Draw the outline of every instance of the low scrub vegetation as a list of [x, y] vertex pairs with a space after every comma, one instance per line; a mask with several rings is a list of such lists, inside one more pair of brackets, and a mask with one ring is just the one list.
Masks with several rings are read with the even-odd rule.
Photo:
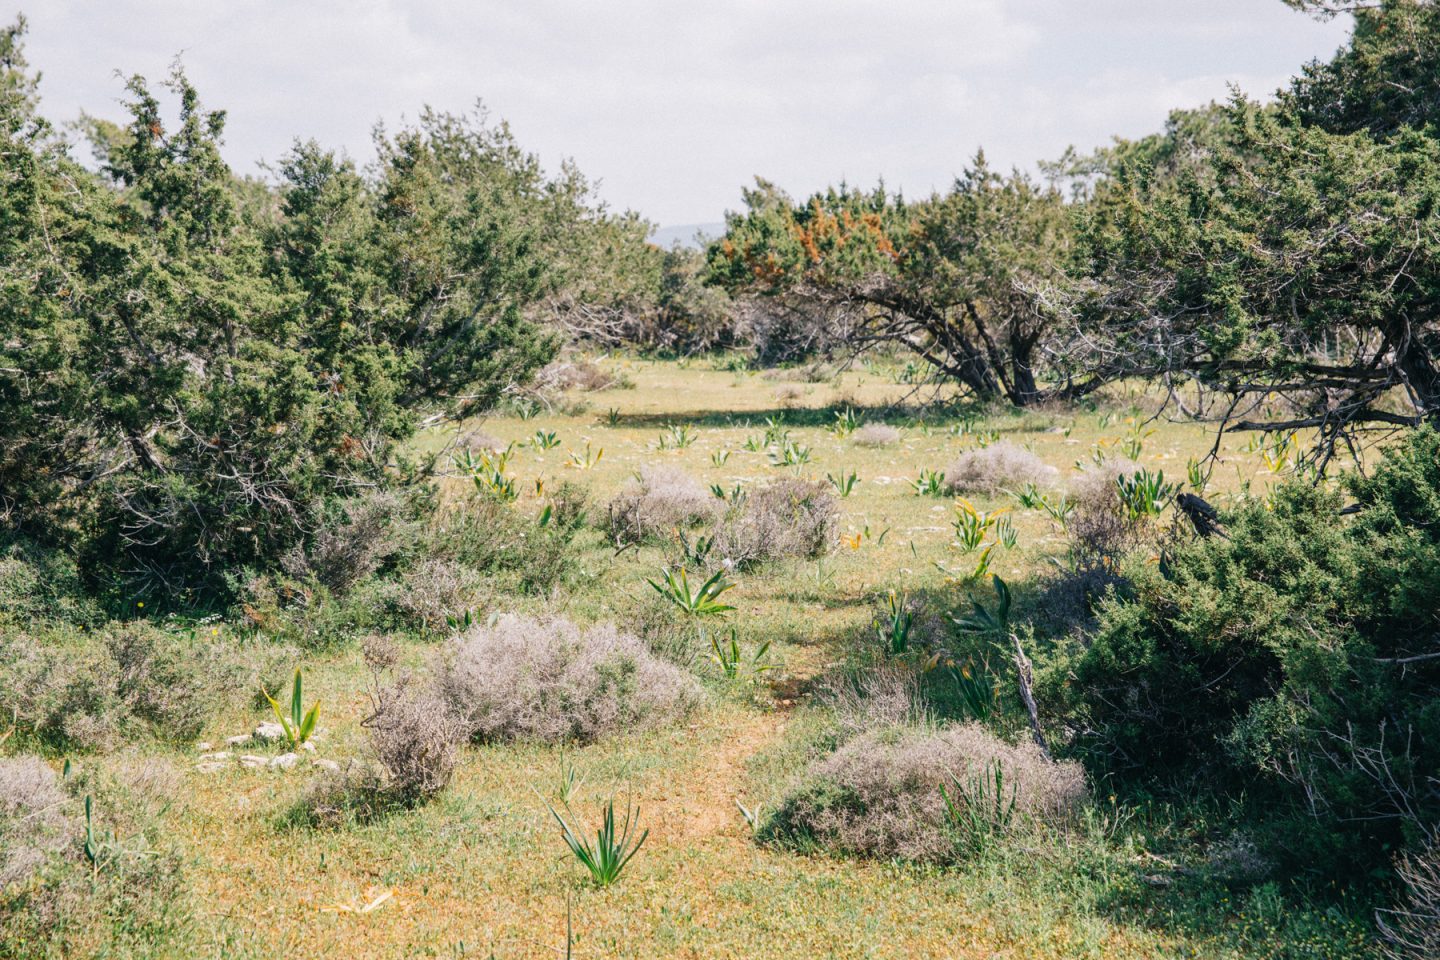
[[712, 556], [731, 566], [741, 568], [773, 560], [818, 557], [830, 551], [836, 544], [839, 515], [838, 499], [829, 485], [798, 479], [785, 479], [746, 492], [739, 502], [731, 507], [717, 525], [713, 537]]
[[482, 742], [522, 740], [555, 743], [571, 740], [589, 743], [608, 734], [650, 726], [683, 716], [699, 699], [695, 682], [670, 663], [656, 658], [641, 641], [606, 624], [583, 629], [562, 618], [532, 619], [505, 614], [491, 624], [480, 625], [453, 641], [435, 665], [435, 689], [439, 698], [462, 724], [470, 738]]
[[1058, 471], [1024, 448], [1006, 441], [1002, 441], [986, 446], [968, 450], [944, 471], [944, 480], [947, 488], [954, 493], [994, 496], [1002, 492], [1015, 491], [1026, 487], [1053, 488], [1058, 482]]
[[840, 853], [885, 860], [897, 859], [942, 863], [961, 857], [971, 839], [953, 814], [956, 805], [973, 807], [997, 833], [1027, 829], [1040, 824], [1057, 824], [1074, 815], [1087, 796], [1084, 772], [1077, 762], [1054, 762], [1032, 743], [1012, 746], [977, 724], [934, 730], [910, 727], [881, 728], [859, 735], [810, 767], [799, 786], [788, 796], [767, 829], [767, 835], [801, 845], [813, 845]]

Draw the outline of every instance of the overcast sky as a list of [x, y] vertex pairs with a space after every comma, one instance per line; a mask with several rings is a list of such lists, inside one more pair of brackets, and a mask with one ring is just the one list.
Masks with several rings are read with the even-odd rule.
[[226, 155], [237, 171], [253, 173], [258, 159], [277, 160], [296, 136], [312, 137], [368, 161], [374, 121], [396, 122], [425, 104], [460, 112], [481, 98], [551, 167], [573, 156], [613, 206], [634, 208], [661, 225], [710, 222], [738, 204], [739, 188], [760, 173], [797, 195], [843, 178], [867, 186], [879, 178], [914, 195], [945, 187], [980, 145], [1000, 165], [1019, 164], [1157, 129], [1169, 109], [1226, 97], [1227, 83], [1266, 97], [1309, 59], [1328, 57], [1344, 40], [1349, 22], [1317, 23], [1271, 0], [512, 0], [30, 0], [29, 60], [43, 72], [44, 110], [54, 120], [71, 119], [81, 110], [119, 119], [120, 72], [160, 78], [178, 53], [208, 106], [229, 111]]

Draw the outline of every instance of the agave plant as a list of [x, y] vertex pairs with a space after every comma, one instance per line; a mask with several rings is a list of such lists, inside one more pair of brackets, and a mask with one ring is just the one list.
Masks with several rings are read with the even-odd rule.
[[286, 740], [293, 749], [308, 741], [314, 732], [320, 709], [318, 700], [307, 712], [303, 708], [303, 689], [301, 669], [297, 667], [294, 675], [287, 717], [280, 704], [268, 691], [262, 690], [283, 730]]
[[[736, 630], [732, 627], [728, 632], [728, 639], [722, 643], [718, 637], [712, 637], [710, 659], [719, 666], [723, 675], [730, 680], [738, 679], [748, 660], [743, 654]], [[765, 659], [770, 647], [770, 640], [762, 642], [748, 659], [749, 671], [756, 676], [775, 668]]]
[[888, 592], [886, 599], [887, 610], [884, 616], [875, 618], [874, 628], [882, 649], [888, 656], [901, 656], [909, 649], [914, 617], [909, 608], [909, 597], [899, 596], [893, 590]]
[[945, 492], [944, 473], [926, 468], [922, 470], [918, 478], [909, 481], [916, 494], [922, 496], [942, 497]]
[[735, 585], [725, 581], [723, 570], [718, 571], [696, 589], [690, 586], [686, 569], [682, 567], [677, 571], [666, 568], [661, 571], [663, 583], [647, 579], [652, 588], [691, 617], [698, 618], [711, 617], [731, 611], [735, 608], [721, 603], [718, 598]]
[[530, 440], [530, 444], [534, 447], [544, 450], [552, 449], [560, 445], [560, 441], [557, 434], [553, 431], [549, 431], [537, 430]]
[[852, 470], [848, 475], [841, 475], [840, 477], [827, 473], [827, 479], [841, 498], [848, 498], [859, 481], [857, 474]]
[[1118, 476], [1116, 480], [1117, 491], [1122, 505], [1130, 519], [1135, 520], [1158, 516], [1163, 510], [1166, 503], [1178, 490], [1178, 485], [1166, 483], [1162, 470], [1152, 473], [1145, 468], [1135, 473]]
[[1001, 517], [1008, 512], [1008, 507], [988, 512], [980, 510], [964, 498], [957, 498], [956, 515], [952, 522], [959, 543], [967, 551], [973, 550], [982, 545], [988, 535], [996, 526]]
[[1012, 602], [1012, 595], [1007, 583], [998, 574], [991, 577], [997, 601], [993, 611], [971, 597], [972, 612], [952, 620], [962, 632], [1003, 635], [1009, 632], [1010, 613]]
[[628, 803], [624, 817], [617, 827], [614, 798], [606, 802], [602, 812], [602, 820], [593, 843], [581, 838], [582, 825], [579, 832], [565, 816], [546, 800], [545, 805], [561, 828], [564, 841], [573, 855], [586, 869], [594, 883], [600, 887], [606, 887], [617, 881], [628, 864], [639, 851], [648, 835], [648, 828], [632, 839], [632, 831], [638, 827], [639, 810]]

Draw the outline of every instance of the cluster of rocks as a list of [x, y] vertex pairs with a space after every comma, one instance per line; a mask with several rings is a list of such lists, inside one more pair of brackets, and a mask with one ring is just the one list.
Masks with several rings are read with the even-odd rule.
[[[301, 753], [292, 751], [273, 756], [239, 753], [233, 749], [217, 749], [211, 742], [199, 742], [196, 747], [201, 753], [194, 767], [198, 772], [213, 773], [237, 765], [243, 768], [285, 770], [297, 766], [301, 760]], [[252, 733], [236, 735], [225, 739], [223, 746], [227, 748], [239, 748], [256, 743], [272, 743], [286, 739], [284, 729], [279, 723], [267, 721], [259, 723]], [[300, 745], [299, 751], [311, 754], [310, 766], [338, 772], [340, 766], [335, 761], [314, 756], [316, 749], [315, 741], [322, 737], [323, 731], [317, 731], [310, 739]]]

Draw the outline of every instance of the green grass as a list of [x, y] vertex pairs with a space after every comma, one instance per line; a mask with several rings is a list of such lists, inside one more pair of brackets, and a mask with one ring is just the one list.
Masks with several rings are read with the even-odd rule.
[[[758, 843], [736, 804], [774, 811], [792, 777], [825, 745], [826, 725], [809, 692], [816, 677], [876, 653], [874, 614], [887, 595], [941, 598], [960, 613], [995, 601], [989, 577], [961, 586], [950, 572], [974, 566], [975, 556], [955, 545], [953, 497], [917, 496], [911, 482], [922, 468], [939, 470], [990, 431], [1027, 447], [1065, 474], [1134, 434], [1142, 395], [1118, 390], [1101, 413], [985, 411], [920, 419], [899, 404], [910, 388], [863, 370], [823, 384], [781, 384], [709, 365], [610, 361], [635, 387], [593, 396], [587, 410], [540, 407], [486, 420], [484, 429], [504, 442], [548, 439], [516, 448], [506, 466], [521, 511], [540, 512], [535, 490], [569, 479], [588, 484], [600, 506], [644, 463], [671, 463], [726, 491], [790, 475], [863, 477], [842, 501], [841, 544], [826, 559], [779, 564], [734, 577], [725, 618], [747, 651], [765, 642], [770, 670], [756, 684], [725, 684], [706, 644], [694, 657], [711, 690], [710, 702], [683, 725], [565, 749], [520, 745], [468, 747], [454, 783], [433, 803], [336, 830], [286, 825], [285, 816], [306, 789], [307, 769], [194, 773], [187, 750], [149, 746], [80, 762], [105, 766], [132, 762], [134, 751], [161, 756], [188, 771], [162, 822], [186, 859], [186, 920], [152, 956], [541, 957], [563, 955], [570, 902], [577, 957], [1339, 958], [1368, 956], [1363, 907], [1318, 898], [1311, 908], [1293, 890], [1236, 886], [1207, 877], [1175, 813], [1130, 807], [1101, 796], [1086, 822], [1034, 849], [994, 842], [963, 867], [944, 869], [850, 861]], [[502, 595], [494, 608], [625, 623], [674, 549], [648, 544], [619, 554], [597, 529], [581, 534], [576, 580], [552, 597]], [[582, 823], [595, 823], [605, 797], [630, 796], [645, 810], [646, 845], [616, 882], [600, 890], [584, 880], [535, 786], [552, 784], [562, 763], [579, 772], [572, 808]], [[354, 642], [305, 655], [305, 697], [325, 702], [321, 755], [341, 759], [362, 749], [367, 672]], [[990, 568], [1013, 588], [1016, 619], [1034, 603], [1033, 583], [1066, 544], [1048, 513], [1003, 496], [970, 499], [981, 514], [1009, 507], [1016, 546], [995, 548]], [[1214, 441], [1201, 425], [1157, 423], [1144, 440], [1141, 463], [1175, 478]], [[1248, 481], [1258, 489], [1272, 476], [1259, 455], [1228, 444], [1206, 496], [1216, 502]], [[847, 438], [854, 425], [880, 419], [904, 430], [890, 447], [862, 448]], [[237, 707], [208, 726], [204, 740], [251, 729], [266, 713]], [[380, 889], [394, 898], [368, 914], [329, 910]], [[746, 440], [778, 425], [788, 434], [780, 456]], [[420, 665], [430, 645], [406, 637], [405, 662]], [[454, 428], [422, 434], [416, 445], [437, 451]], [[114, 932], [97, 928], [85, 942], [97, 954]], [[470, 478], [446, 480], [446, 495], [465, 496]], [[985, 657], [989, 640], [977, 636], [972, 652]]]

